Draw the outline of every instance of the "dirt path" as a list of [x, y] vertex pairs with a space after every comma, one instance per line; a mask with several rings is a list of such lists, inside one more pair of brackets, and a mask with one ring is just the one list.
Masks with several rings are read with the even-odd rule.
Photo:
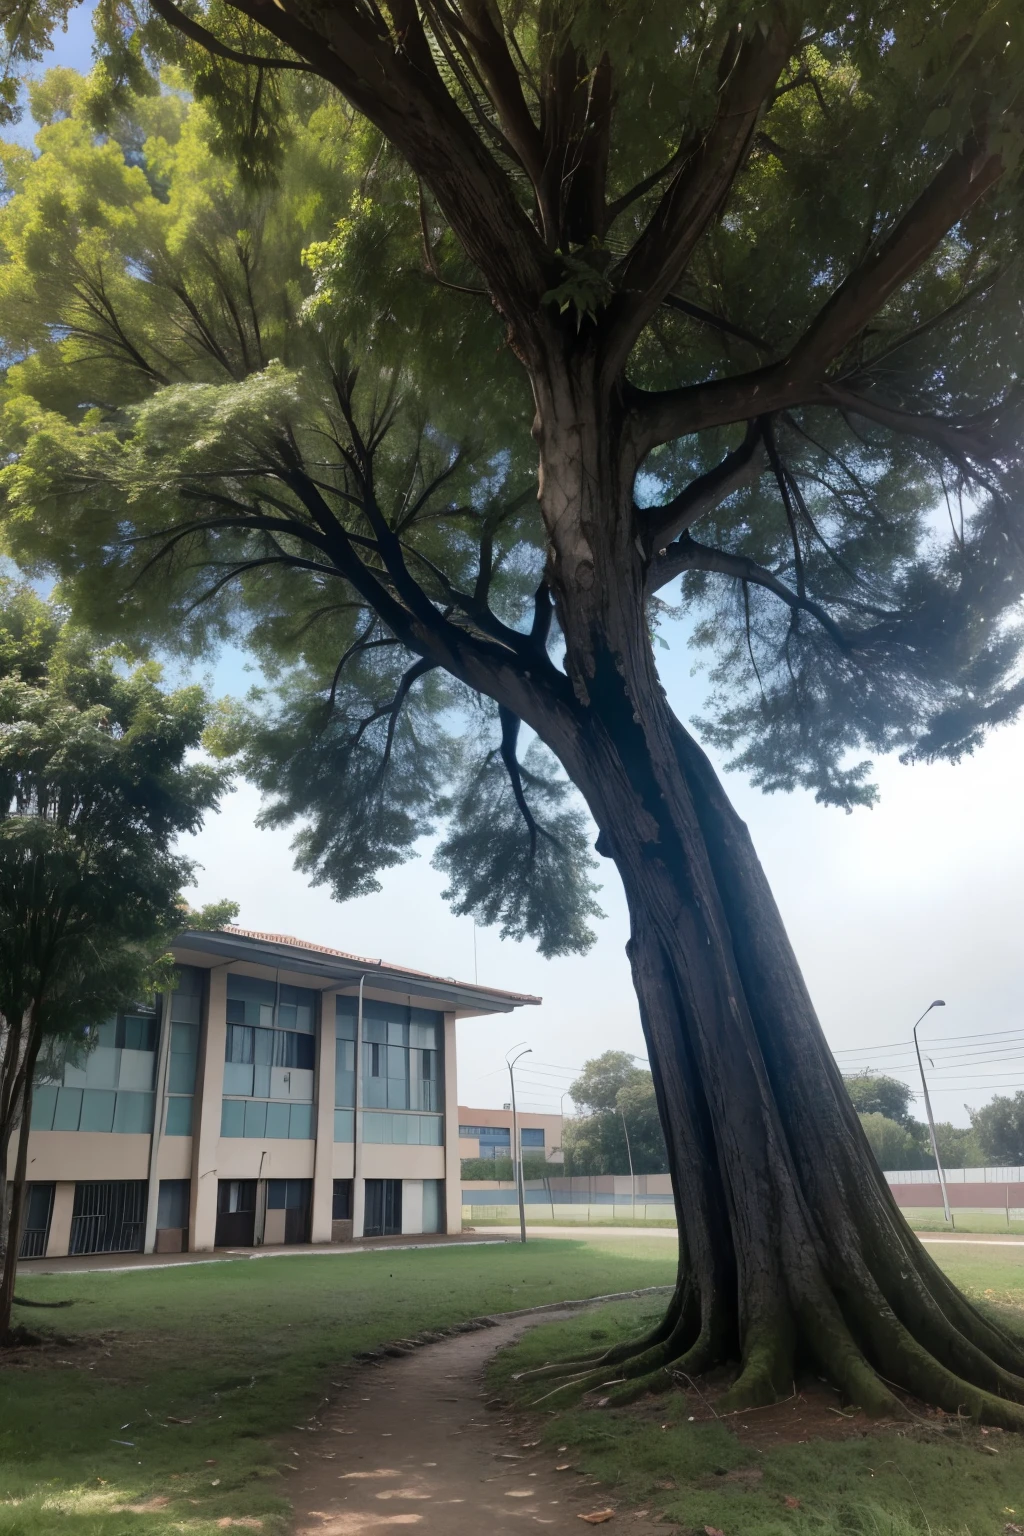
[[491, 1355], [546, 1318], [518, 1319], [420, 1348], [413, 1353], [351, 1374], [336, 1402], [321, 1415], [322, 1430], [314, 1436], [299, 1432], [286, 1443], [298, 1471], [292, 1482], [296, 1536], [397, 1536], [408, 1528], [411, 1536], [507, 1536], [542, 1525], [554, 1536], [578, 1535], [590, 1527], [578, 1516], [609, 1508], [616, 1514], [602, 1529], [627, 1528], [638, 1536], [662, 1536], [666, 1529], [627, 1509], [605, 1489], [570, 1470], [557, 1473], [554, 1465], [572, 1460], [521, 1442], [537, 1436], [516, 1434], [510, 1414], [487, 1406], [483, 1372]]

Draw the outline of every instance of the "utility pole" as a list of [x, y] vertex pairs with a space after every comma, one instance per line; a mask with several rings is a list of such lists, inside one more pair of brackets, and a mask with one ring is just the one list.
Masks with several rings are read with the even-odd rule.
[[913, 1036], [922, 1084], [926, 1112], [932, 1149], [942, 1194], [945, 1221], [951, 1222], [951, 1215], [946, 1184], [937, 1143], [934, 1121], [917, 1034], [918, 1026], [933, 1008], [946, 1006], [944, 1000], [937, 999], [932, 1002], [914, 1025]]
[[514, 1072], [514, 1067], [523, 1056], [532, 1053], [532, 1047], [521, 1050], [515, 1045], [511, 1050], [518, 1050], [519, 1054], [509, 1061], [510, 1052], [506, 1057], [510, 1075], [513, 1122], [513, 1166], [518, 1198], [521, 1243], [526, 1244], [525, 1204], [520, 1141], [517, 1112]]
[[635, 1207], [636, 1201], [635, 1180], [627, 1125], [624, 1110], [620, 1107], [620, 1114], [623, 1124], [631, 1183], [631, 1194], [632, 1220], [635, 1228]]

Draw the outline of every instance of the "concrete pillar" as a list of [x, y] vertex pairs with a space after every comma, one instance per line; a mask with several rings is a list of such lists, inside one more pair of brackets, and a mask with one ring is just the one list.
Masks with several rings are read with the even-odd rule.
[[226, 1039], [226, 966], [216, 966], [209, 972], [197, 1067], [193, 1120], [189, 1237], [189, 1251], [207, 1251], [215, 1246], [218, 1177], [217, 1177]]
[[66, 1256], [69, 1252], [75, 1189], [74, 1182], [56, 1182], [48, 1238], [45, 1256], [49, 1258]]
[[154, 1088], [154, 1118], [151, 1136], [148, 1175], [147, 1209], [143, 1251], [147, 1253], [155, 1252], [159, 1193], [158, 1162], [166, 1109], [166, 1099], [170, 1049], [172, 991], [167, 991], [157, 998], [159, 1031]]
[[311, 1243], [330, 1243], [332, 1236], [335, 1082], [336, 1039], [335, 1022], [337, 989], [321, 992], [316, 1068], [316, 1084], [315, 1141], [311, 1223]]
[[450, 1234], [460, 1233], [462, 1229], [462, 1200], [456, 1048], [456, 1021], [454, 1012], [446, 1012], [444, 1016], [444, 1048], [443, 1052], [444, 1084], [445, 1209], [444, 1230]]
[[363, 1238], [365, 1229], [365, 1180], [363, 1170], [363, 993], [364, 975], [360, 982], [355, 1045], [355, 1092], [352, 1203], [352, 1239], [358, 1240]]

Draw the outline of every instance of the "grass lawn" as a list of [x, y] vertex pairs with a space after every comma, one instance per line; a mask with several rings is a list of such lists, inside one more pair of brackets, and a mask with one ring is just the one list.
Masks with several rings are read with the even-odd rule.
[[952, 1210], [952, 1226], [945, 1221], [942, 1209], [905, 1207], [902, 1212], [915, 1231], [924, 1232], [990, 1233], [1019, 1236], [1024, 1235], [1024, 1220], [1019, 1219], [1012, 1206], [1009, 1223], [1004, 1210]]
[[[19, 1282], [19, 1294], [41, 1301], [72, 1297], [76, 1305], [58, 1313], [19, 1311], [19, 1319], [39, 1332], [56, 1331], [67, 1343], [39, 1354], [23, 1351], [0, 1369], [0, 1536], [73, 1529], [76, 1536], [140, 1536], [183, 1530], [202, 1536], [225, 1520], [262, 1520], [268, 1532], [288, 1515], [288, 1445], [331, 1388], [332, 1373], [354, 1352], [427, 1328], [548, 1301], [671, 1283], [676, 1263], [672, 1244], [638, 1235], [635, 1241], [564, 1242], [288, 1257], [107, 1274], [39, 1276]], [[140, 1508], [154, 1499], [168, 1501], [158, 1508]]]
[[[854, 1432], [826, 1407], [816, 1410], [821, 1437], [801, 1444], [785, 1422], [789, 1407], [738, 1416], [733, 1427], [707, 1419], [696, 1399], [680, 1392], [645, 1400], [625, 1410], [556, 1409], [551, 1399], [537, 1405], [543, 1439], [554, 1449], [568, 1447], [558, 1459], [603, 1480], [615, 1494], [677, 1521], [686, 1532], [722, 1532], [724, 1536], [997, 1536], [1024, 1524], [1024, 1442], [1010, 1435], [918, 1425], [874, 1429], [867, 1420]], [[543, 1325], [499, 1358], [492, 1369], [492, 1387], [524, 1408], [555, 1384], [514, 1383], [513, 1373], [550, 1360], [588, 1352], [636, 1332], [660, 1314], [656, 1301], [611, 1304], [595, 1313]], [[957, 1283], [984, 1303], [1015, 1309], [1007, 1317], [1024, 1328], [1024, 1250], [965, 1246], [931, 1249]]]

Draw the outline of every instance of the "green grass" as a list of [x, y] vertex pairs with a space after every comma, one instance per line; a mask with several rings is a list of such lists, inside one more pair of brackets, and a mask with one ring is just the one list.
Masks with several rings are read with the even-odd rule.
[[915, 1231], [923, 1232], [992, 1233], [1006, 1235], [1024, 1235], [1024, 1221], [1012, 1215], [1008, 1224], [1005, 1211], [995, 1210], [980, 1211], [952, 1210], [952, 1225], [946, 1222], [941, 1208], [903, 1208], [903, 1213]]
[[[186, 1529], [197, 1536], [215, 1531], [217, 1519], [255, 1517], [270, 1531], [288, 1515], [288, 1445], [302, 1438], [292, 1427], [303, 1423], [330, 1389], [331, 1376], [354, 1353], [378, 1343], [485, 1313], [673, 1281], [676, 1255], [663, 1240], [638, 1238], [633, 1242], [559, 1242], [278, 1258], [107, 1274], [37, 1277], [19, 1282], [19, 1293], [38, 1300], [72, 1297], [77, 1305], [58, 1313], [20, 1313], [35, 1329], [65, 1335], [68, 1344], [0, 1371], [0, 1536], [35, 1536], [74, 1525], [75, 1536], [142, 1536]], [[156, 1496], [171, 1500], [163, 1510], [139, 1513], [118, 1511], [117, 1506], [143, 1503]]]
[[[662, 1229], [677, 1226], [674, 1209], [669, 1208], [664, 1217], [633, 1220], [629, 1215], [618, 1217], [608, 1216], [590, 1220], [559, 1215], [552, 1219], [550, 1213], [538, 1215], [533, 1213], [544, 1207], [527, 1207], [527, 1228], [577, 1225], [583, 1228], [629, 1227]], [[518, 1209], [510, 1207], [507, 1214], [494, 1214], [480, 1215], [472, 1214], [474, 1207], [464, 1207], [464, 1222], [467, 1228], [484, 1229], [491, 1227], [518, 1227]], [[490, 1213], [494, 1213], [495, 1207], [484, 1207]]]
[[[687, 1422], [694, 1408], [684, 1395], [673, 1393], [620, 1410], [556, 1409], [551, 1399], [537, 1405], [543, 1439], [552, 1448], [568, 1446], [560, 1459], [602, 1480], [616, 1497], [664, 1513], [688, 1532], [721, 1531], [727, 1536], [1002, 1536], [1008, 1523], [1024, 1523], [1024, 1442], [1013, 1436], [913, 1426], [907, 1433], [881, 1429], [851, 1438], [757, 1447], [745, 1443], [720, 1422]], [[660, 1314], [654, 1300], [612, 1304], [596, 1312], [541, 1326], [499, 1357], [490, 1371], [493, 1389], [524, 1407], [554, 1386], [513, 1382], [512, 1374], [552, 1359], [582, 1354], [639, 1332]], [[968, 1249], [933, 1250], [955, 1281], [978, 1299], [1002, 1308], [1005, 1320], [1024, 1328], [1024, 1250]], [[997, 1447], [995, 1457], [982, 1447]]]

